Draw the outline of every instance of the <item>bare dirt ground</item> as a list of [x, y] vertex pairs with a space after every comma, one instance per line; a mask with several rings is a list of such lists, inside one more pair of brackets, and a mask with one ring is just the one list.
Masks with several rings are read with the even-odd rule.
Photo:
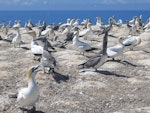
[[[87, 58], [79, 53], [80, 52], [73, 48], [71, 42], [67, 45], [66, 49], [62, 49], [56, 48], [57, 51], [52, 53], [56, 60], [59, 65], [59, 69], [56, 69], [55, 75], [48, 74], [44, 74], [43, 71], [38, 72], [36, 76], [36, 81], [38, 85], [40, 92], [40, 98], [36, 105], [37, 113], [150, 113], [150, 33], [143, 33], [139, 36], [143, 39], [141, 44], [135, 47], [133, 51], [131, 51], [127, 48], [123, 55], [116, 57], [116, 61], [111, 61], [107, 62], [97, 70], [100, 70], [97, 72], [81, 72], [77, 69], [77, 65], [83, 63]], [[14, 48], [13, 45], [7, 42], [0, 40], [0, 113], [21, 113], [21, 110], [17, 107], [19, 106], [15, 98], [10, 98], [9, 95], [17, 93], [19, 89], [23, 87], [27, 87], [27, 81], [26, 76], [28, 68], [39, 63], [39, 62], [33, 60], [33, 56], [30, 50], [30, 45], [31, 37], [28, 35], [22, 35], [23, 40], [26, 44], [21, 45], [21, 48]], [[93, 35], [89, 35], [88, 38], [84, 41], [90, 44], [94, 47], [101, 47], [103, 35], [99, 36]], [[128, 33], [126, 26], [120, 28], [114, 27], [112, 31], [108, 34], [119, 35], [127, 35]], [[116, 45], [116, 38], [109, 37], [108, 46]], [[89, 41], [93, 39], [100, 41], [101, 42], [93, 41]], [[86, 55], [93, 55], [93, 53], [86, 53]], [[29, 112], [29, 110], [25, 112]], [[58, 37], [61, 38], [62, 36]], [[29, 109], [31, 108], [27, 107]]]

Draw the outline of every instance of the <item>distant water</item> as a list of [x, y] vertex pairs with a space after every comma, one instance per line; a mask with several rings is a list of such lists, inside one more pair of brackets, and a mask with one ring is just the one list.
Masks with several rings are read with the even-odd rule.
[[83, 19], [89, 18], [93, 24], [96, 22], [96, 18], [97, 16], [102, 17], [103, 22], [107, 24], [108, 22], [108, 18], [114, 16], [116, 17], [116, 21], [118, 19], [122, 19], [123, 21], [127, 20], [131, 20], [133, 16], [138, 16], [142, 15], [143, 17], [143, 22], [145, 22], [150, 16], [150, 11], [0, 11], [0, 23], [4, 20], [7, 24], [10, 19], [13, 24], [15, 20], [21, 20], [22, 26], [24, 26], [24, 24], [27, 20], [31, 19], [34, 24], [36, 24], [39, 20], [43, 20], [47, 22], [47, 24], [53, 23], [58, 24], [60, 22], [66, 22], [67, 18], [72, 18], [79, 19], [80, 23]]

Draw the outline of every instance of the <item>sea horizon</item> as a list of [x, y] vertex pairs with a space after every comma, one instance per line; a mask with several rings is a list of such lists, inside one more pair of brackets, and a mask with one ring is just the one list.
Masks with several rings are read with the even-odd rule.
[[1, 12], [0, 10], [1, 15], [0, 22], [5, 21], [7, 24], [10, 20], [12, 23], [16, 20], [21, 20], [22, 26], [26, 23], [30, 18], [35, 25], [39, 20], [44, 21], [48, 22], [46, 23], [48, 24], [52, 23], [57, 24], [61, 22], [61, 23], [65, 23], [68, 17], [69, 18], [73, 19], [71, 18], [79, 19], [79, 22], [83, 21], [83, 19], [85, 19], [89, 18], [94, 25], [96, 21], [96, 17], [101, 17], [103, 22], [106, 24], [108, 23], [108, 18], [114, 16], [116, 17], [116, 20], [121, 19], [125, 22], [125, 20], [130, 20], [134, 17], [132, 16], [138, 16], [142, 15], [143, 19], [143, 22], [147, 22], [146, 21], [150, 16], [150, 10], [136, 10], [138, 11], [132, 10], [18, 10], [20, 11], [14, 10], [10, 10], [12, 11], [6, 10], [2, 10]]

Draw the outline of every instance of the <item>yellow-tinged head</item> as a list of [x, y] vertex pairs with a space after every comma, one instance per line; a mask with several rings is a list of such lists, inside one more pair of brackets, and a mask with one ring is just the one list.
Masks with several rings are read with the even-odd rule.
[[30, 68], [29, 68], [27, 76], [27, 80], [29, 80], [33, 77], [31, 76], [34, 75], [39, 71], [40, 71], [39, 66], [41, 65], [36, 65], [38, 66], [33, 66]]
[[118, 37], [117, 39], [117, 43], [119, 44], [123, 44], [122, 43], [125, 37]]
[[28, 32], [34, 39], [36, 36], [36, 32], [33, 30], [28, 31]]

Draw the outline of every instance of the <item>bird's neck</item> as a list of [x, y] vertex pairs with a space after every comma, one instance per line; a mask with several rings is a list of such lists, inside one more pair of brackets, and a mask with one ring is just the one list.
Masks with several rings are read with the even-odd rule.
[[33, 77], [32, 77], [28, 79], [28, 88], [32, 88], [32, 87], [36, 86], [35, 78]]
[[78, 36], [74, 36], [73, 40], [73, 44], [77, 42], [78, 40]]
[[108, 32], [107, 30], [103, 39], [103, 46], [102, 51], [103, 55], [106, 55], [108, 53], [106, 52], [107, 48], [108, 36]]
[[20, 34], [19, 30], [16, 30], [16, 35], [19, 36], [20, 36]]

